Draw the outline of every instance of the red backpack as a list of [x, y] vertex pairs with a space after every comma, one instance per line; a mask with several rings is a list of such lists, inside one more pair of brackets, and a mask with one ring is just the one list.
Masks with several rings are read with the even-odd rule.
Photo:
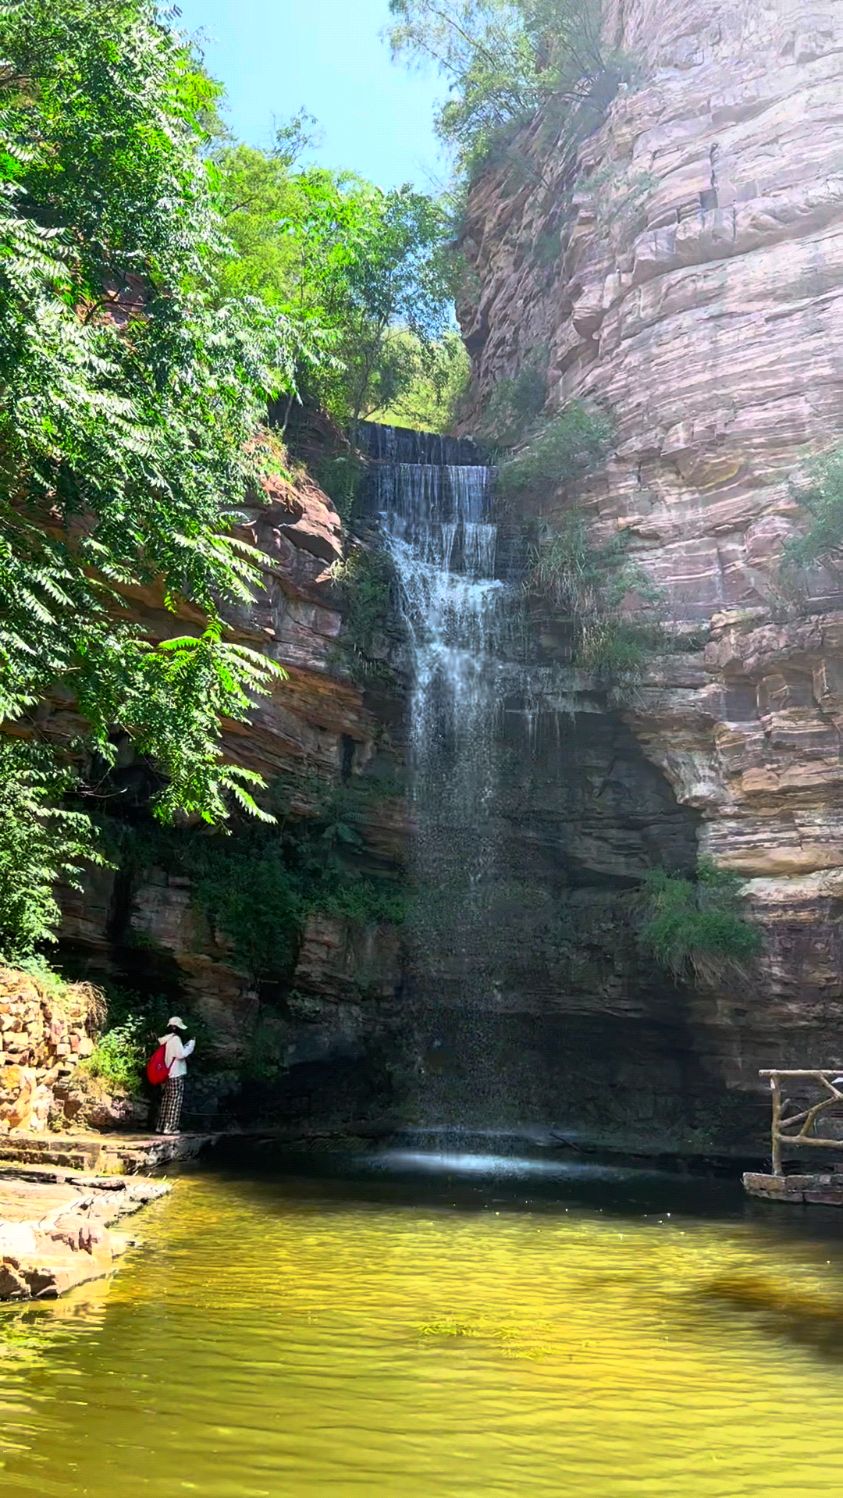
[[161, 1085], [167, 1081], [169, 1076], [169, 1067], [166, 1060], [166, 1046], [162, 1043], [148, 1060], [146, 1068], [146, 1074], [149, 1082], [156, 1086]]

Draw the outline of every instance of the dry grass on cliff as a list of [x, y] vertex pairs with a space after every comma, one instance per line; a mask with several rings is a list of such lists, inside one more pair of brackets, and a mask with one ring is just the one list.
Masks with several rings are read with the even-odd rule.
[[91, 1035], [104, 1024], [107, 1006], [106, 996], [100, 988], [88, 982], [68, 982], [44, 963], [34, 962], [19, 968], [0, 965], [0, 1002], [16, 1004], [38, 1002], [42, 1007], [60, 1012], [62, 1016], [82, 1023]]

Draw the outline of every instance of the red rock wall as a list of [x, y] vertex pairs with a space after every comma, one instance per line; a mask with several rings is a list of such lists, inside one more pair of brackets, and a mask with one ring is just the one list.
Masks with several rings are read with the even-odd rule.
[[[352, 677], [340, 643], [344, 628], [343, 601], [331, 568], [344, 557], [347, 540], [334, 505], [307, 472], [301, 469], [293, 484], [280, 479], [267, 485], [266, 503], [249, 506], [243, 532], [263, 553], [264, 590], [232, 621], [238, 639], [265, 652], [284, 667], [288, 677], [255, 704], [249, 724], [227, 724], [222, 742], [227, 756], [258, 771], [269, 784], [280, 779], [289, 789], [289, 819], [308, 819], [344, 777], [354, 779], [373, 763], [401, 762], [400, 705], [363, 689]], [[220, 1066], [234, 1064], [248, 1047], [254, 1024], [265, 1018], [257, 986], [222, 933], [214, 930], [192, 894], [190, 878], [153, 867], [126, 876], [114, 869], [89, 870], [83, 891], [64, 890], [62, 941], [74, 960], [86, 959], [90, 972], [144, 991], [177, 984], [208, 1023]], [[314, 915], [307, 924], [290, 1002], [271, 1009], [295, 1056], [303, 1025], [310, 1049], [329, 1057], [336, 1040], [345, 1052], [375, 1025], [358, 996], [362, 988], [371, 998], [391, 997], [399, 981], [396, 928], [358, 927], [343, 920]], [[371, 797], [363, 801], [359, 855], [366, 868], [395, 870], [403, 859], [407, 812], [400, 796]], [[173, 633], [173, 619], [152, 590], [137, 590], [130, 598], [152, 640]], [[50, 713], [54, 727], [71, 727], [71, 703]], [[131, 748], [127, 746], [126, 777], [132, 775]]]

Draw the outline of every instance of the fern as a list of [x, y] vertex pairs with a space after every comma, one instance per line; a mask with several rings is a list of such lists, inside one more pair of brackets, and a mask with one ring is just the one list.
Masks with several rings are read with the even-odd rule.
[[74, 786], [73, 772], [58, 768], [48, 747], [16, 739], [0, 741], [0, 951], [7, 962], [28, 959], [45, 941], [54, 941], [60, 914], [54, 891], [59, 880], [79, 890], [82, 870], [85, 863], [106, 863], [89, 818], [83, 813], [59, 806], [59, 800]]

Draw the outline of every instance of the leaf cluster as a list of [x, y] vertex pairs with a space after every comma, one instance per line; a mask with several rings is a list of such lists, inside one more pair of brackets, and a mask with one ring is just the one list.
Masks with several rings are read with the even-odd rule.
[[447, 433], [452, 430], [469, 383], [470, 363], [464, 344], [456, 332], [448, 332], [438, 341], [426, 341], [404, 328], [396, 328], [387, 333], [372, 395], [378, 402], [377, 409], [368, 413], [370, 419], [387, 424], [427, 431]]
[[734, 874], [715, 865], [711, 860], [700, 859], [696, 882], [658, 868], [651, 870], [645, 879], [641, 897], [640, 939], [644, 947], [677, 978], [691, 978], [713, 983], [728, 973], [744, 973], [749, 962], [761, 948], [760, 931], [746, 919], [741, 910], [741, 882]]
[[808, 525], [802, 535], [790, 542], [786, 549], [784, 559], [786, 568], [806, 568], [817, 562], [837, 562], [843, 550], [843, 447], [837, 447], [812, 463], [809, 468], [806, 483], [800, 486], [797, 497], [808, 516]]
[[501, 378], [492, 390], [482, 422], [481, 433], [494, 446], [504, 448], [512, 447], [532, 430], [547, 398], [547, 378], [542, 359], [539, 355], [528, 361], [514, 376]]
[[26, 962], [43, 942], [54, 941], [60, 914], [54, 891], [59, 880], [78, 890], [84, 863], [104, 863], [87, 815], [62, 805], [63, 798], [73, 785], [73, 773], [59, 765], [47, 747], [16, 738], [0, 740], [0, 951], [5, 962]]
[[357, 828], [357, 799], [339, 791], [324, 797], [307, 822], [284, 825], [280, 802], [272, 800], [282, 826], [262, 826], [252, 821], [239, 827], [234, 834], [120, 822], [113, 818], [104, 819], [102, 838], [113, 860], [134, 879], [154, 867], [190, 880], [191, 898], [217, 935], [254, 978], [289, 979], [293, 973], [306, 920], [311, 913], [318, 912], [359, 923], [400, 923], [404, 916], [404, 898], [397, 883], [378, 874], [362, 874], [354, 856], [363, 851], [363, 840]]
[[385, 192], [357, 175], [313, 166], [293, 169], [287, 154], [237, 145], [220, 151], [215, 162], [227, 232], [238, 251], [236, 259], [222, 259], [217, 272], [220, 296], [254, 296], [283, 315], [298, 333], [303, 356], [296, 372], [302, 397], [328, 411], [341, 425], [351, 424], [392, 400], [413, 380], [417, 368], [404, 356], [406, 345], [396, 341], [398, 329], [426, 356], [448, 327], [454, 275], [446, 247], [450, 223], [444, 206], [435, 199], [406, 185]]
[[628, 617], [622, 609], [629, 594], [654, 605], [662, 596], [642, 568], [627, 556], [624, 536], [598, 547], [591, 542], [584, 517], [575, 511], [567, 513], [559, 529], [546, 535], [532, 548], [526, 579], [526, 590], [549, 601], [557, 612], [568, 622], [572, 633], [574, 662], [610, 680], [623, 681], [639, 675], [649, 653], [661, 643], [661, 631], [657, 625]]
[[381, 550], [356, 545], [342, 563], [335, 564], [333, 571], [334, 580], [339, 584], [344, 604], [344, 629], [338, 646], [347, 661], [354, 679], [364, 686], [373, 676], [382, 675], [386, 669], [383, 659], [383, 640], [394, 617], [392, 594], [393, 574], [388, 556]]
[[469, 178], [494, 156], [506, 155], [520, 126], [528, 122], [550, 101], [564, 107], [573, 120], [586, 116], [595, 124], [593, 104], [604, 91], [607, 75], [618, 76], [615, 60], [607, 54], [601, 40], [601, 6], [598, 0], [389, 0], [394, 21], [390, 33], [393, 53], [438, 68], [448, 80], [450, 96], [438, 112], [437, 129], [442, 138], [454, 147], [460, 171]]
[[609, 454], [615, 426], [607, 413], [579, 402], [571, 402], [563, 411], [534, 427], [528, 434], [523, 446], [502, 462], [498, 471], [497, 492], [505, 498], [520, 494], [533, 494], [547, 490], [554, 491], [562, 485], [576, 481], [594, 469]]
[[92, 1053], [84, 1063], [86, 1071], [92, 1076], [100, 1078], [110, 1091], [133, 1094], [139, 1087], [148, 1050], [144, 1021], [141, 1016], [130, 1016], [120, 1024], [107, 1029], [99, 1038]]
[[[253, 776], [223, 762], [219, 745], [219, 716], [245, 720], [254, 696], [269, 689], [279, 670], [262, 657], [225, 639], [224, 609], [248, 601], [260, 577], [257, 553], [232, 535], [238, 500], [258, 477], [260, 448], [249, 447], [271, 394], [291, 385], [300, 354], [296, 332], [282, 313], [251, 296], [234, 304], [217, 295], [216, 271], [230, 254], [205, 152], [218, 92], [149, 0], [13, 0], [0, 4], [0, 579], [0, 722], [27, 720], [56, 692], [73, 697], [99, 755], [113, 761], [117, 731], [128, 736], [162, 776], [159, 815], [182, 810], [214, 821], [225, 815], [230, 796], [253, 808]], [[85, 839], [79, 813], [60, 813], [58, 797], [73, 779], [44, 747], [27, 763], [18, 749], [0, 757], [0, 799], [31, 822], [24, 849], [10, 810], [0, 820], [0, 856], [10, 868], [23, 856], [18, 882], [32, 888], [30, 916], [14, 894], [7, 898], [3, 939], [27, 947], [54, 927], [44, 826], [52, 822], [54, 872], [77, 868]], [[141, 587], [161, 595], [164, 615], [188, 604], [199, 622], [194, 635], [153, 643], [142, 634], [126, 601]]]

